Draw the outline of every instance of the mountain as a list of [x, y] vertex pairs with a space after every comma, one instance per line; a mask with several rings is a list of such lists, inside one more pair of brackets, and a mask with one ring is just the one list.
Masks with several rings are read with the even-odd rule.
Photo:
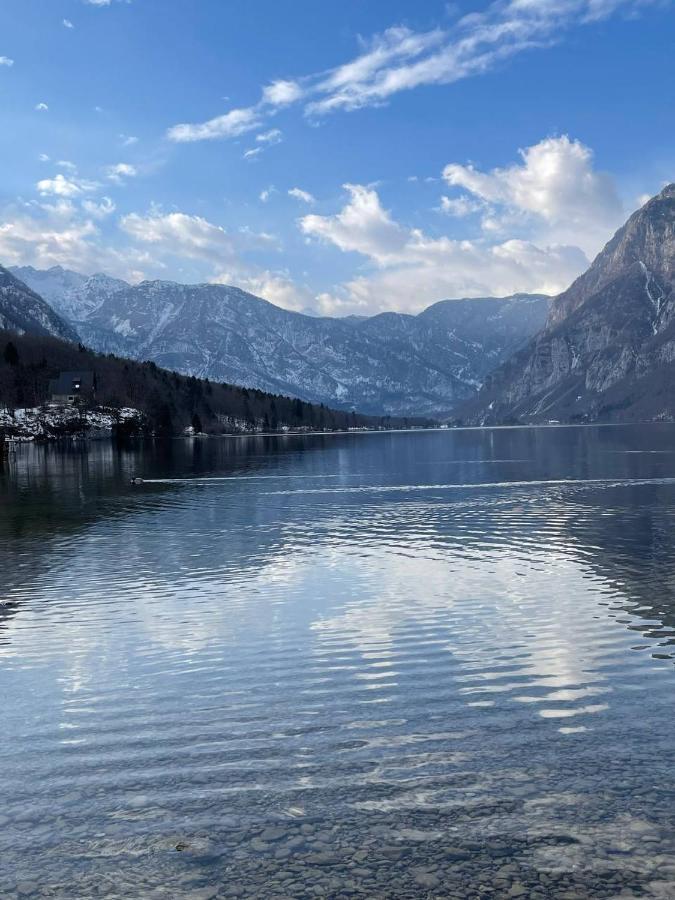
[[675, 419], [675, 281], [675, 184], [671, 184], [631, 216], [595, 259], [590, 268], [563, 293], [553, 300], [546, 327], [506, 363], [490, 375], [477, 398], [459, 412], [466, 421], [486, 424], [509, 421], [539, 421], [551, 419], [569, 421]]
[[89, 277], [57, 265], [46, 270], [38, 270], [31, 266], [12, 267], [11, 272], [44, 298], [60, 316], [72, 322], [85, 319], [93, 312], [113, 293], [129, 286], [127, 282], [99, 273]]
[[79, 340], [77, 333], [67, 322], [60, 318], [48, 304], [36, 293], [8, 270], [0, 265], [0, 327], [20, 334], [49, 335], [73, 341]]
[[[50, 397], [50, 381], [65, 371], [93, 371], [96, 379], [95, 403], [87, 411], [86, 419], [95, 424], [99, 412], [124, 424], [122, 431], [145, 424], [151, 430], [168, 434], [180, 433], [189, 425], [211, 433], [270, 431], [297, 428], [304, 430], [344, 430], [351, 427], [396, 427], [432, 424], [421, 418], [404, 420], [370, 417], [310, 404], [291, 398], [180, 375], [163, 369], [151, 362], [142, 363], [96, 353], [78, 344], [39, 334], [18, 334], [0, 329], [0, 440], [4, 431], [21, 434], [26, 415], [15, 417], [9, 410], [23, 409], [33, 410], [47, 425], [38, 432], [42, 436], [57, 436], [72, 429], [72, 417], [56, 414], [56, 419], [40, 408]], [[10, 358], [3, 351], [11, 341], [16, 353]]]
[[548, 311], [549, 298], [539, 295], [441, 301], [416, 316], [395, 313], [340, 319], [310, 316], [287, 311], [234, 287], [208, 284], [188, 285], [152, 280], [132, 286], [100, 275], [89, 278], [58, 268], [42, 272], [26, 268], [20, 270], [23, 277], [74, 324], [83, 341], [96, 350], [147, 360], [184, 373], [300, 397], [307, 401], [379, 415], [442, 415], [475, 393], [487, 374], [543, 327]]

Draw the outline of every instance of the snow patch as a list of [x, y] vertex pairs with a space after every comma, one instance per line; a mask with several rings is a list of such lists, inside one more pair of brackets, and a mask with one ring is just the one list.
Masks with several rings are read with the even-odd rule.
[[93, 410], [81, 411], [75, 407], [50, 404], [41, 407], [19, 408], [12, 412], [8, 409], [0, 409], [0, 428], [11, 440], [28, 441], [64, 436], [107, 437], [111, 435], [115, 426], [124, 422], [142, 422], [145, 418], [139, 410], [128, 407], [117, 409], [102, 407]]
[[[652, 324], [652, 329], [655, 335], [658, 331], [658, 321], [661, 311], [663, 302], [665, 299], [665, 294], [660, 286], [655, 280], [651, 272], [642, 260], [638, 261], [645, 277], [645, 290], [650, 301], [655, 311], [655, 318]], [[659, 296], [655, 296], [652, 292], [652, 286], [656, 287], [659, 292]]]

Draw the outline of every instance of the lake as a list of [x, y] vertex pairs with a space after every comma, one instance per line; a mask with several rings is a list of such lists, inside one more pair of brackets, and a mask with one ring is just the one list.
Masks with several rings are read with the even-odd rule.
[[[530, 428], [180, 440], [126, 447], [103, 443], [80, 448], [24, 447], [0, 471], [0, 897], [78, 898], [355, 897], [546, 898], [675, 897], [675, 425]], [[133, 473], [148, 481], [131, 487]]]

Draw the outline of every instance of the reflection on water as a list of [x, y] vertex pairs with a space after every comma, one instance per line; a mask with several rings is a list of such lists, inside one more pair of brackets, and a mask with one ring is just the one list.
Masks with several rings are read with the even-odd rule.
[[[183, 441], [123, 449], [104, 444], [77, 451], [26, 448], [0, 474], [0, 680], [2, 690], [0, 761], [0, 895], [70, 898], [364, 897], [674, 897], [675, 893], [674, 717], [675, 569], [675, 427], [559, 428]], [[135, 472], [150, 480], [139, 488], [128, 485]]]

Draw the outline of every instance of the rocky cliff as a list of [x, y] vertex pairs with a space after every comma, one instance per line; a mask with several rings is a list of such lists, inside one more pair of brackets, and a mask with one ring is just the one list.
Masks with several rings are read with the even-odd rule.
[[586, 273], [579, 277], [568, 290], [553, 300], [546, 327], [512, 358], [493, 372], [476, 399], [462, 410], [465, 420], [484, 424], [512, 421], [631, 419], [675, 418], [675, 398], [660, 390], [659, 385], [671, 382], [670, 366], [675, 364], [675, 185], [670, 185], [635, 213], [604, 248]]

